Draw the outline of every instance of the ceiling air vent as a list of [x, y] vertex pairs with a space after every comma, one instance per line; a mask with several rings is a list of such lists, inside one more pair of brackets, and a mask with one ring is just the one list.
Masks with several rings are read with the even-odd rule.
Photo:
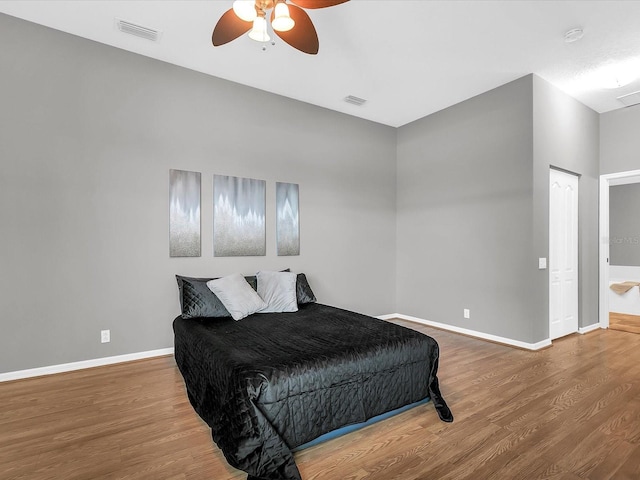
[[362, 106], [367, 100], [355, 96], [349, 95], [348, 96], [344, 98], [344, 101], [351, 104], [358, 106]]
[[160, 31], [139, 25], [135, 24], [119, 18], [115, 19], [118, 30], [119, 29], [122, 32], [152, 41], [157, 42], [161, 35]]
[[618, 100], [626, 106], [630, 106], [635, 105], [640, 103], [640, 91], [637, 91], [632, 93], [618, 97], [617, 96], [617, 100]]

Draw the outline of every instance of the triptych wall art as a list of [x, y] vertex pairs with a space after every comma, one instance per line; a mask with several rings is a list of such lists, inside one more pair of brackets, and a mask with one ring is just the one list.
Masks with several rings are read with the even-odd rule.
[[[242, 256], [266, 256], [266, 181], [232, 176], [213, 175], [213, 254], [217, 257]], [[201, 173], [179, 170], [170, 170], [169, 191], [169, 240], [171, 257], [197, 257], [201, 255], [201, 226], [200, 212], [201, 190]], [[298, 184], [276, 182], [276, 248], [278, 256], [291, 256], [300, 254], [299, 230], [299, 188]]]

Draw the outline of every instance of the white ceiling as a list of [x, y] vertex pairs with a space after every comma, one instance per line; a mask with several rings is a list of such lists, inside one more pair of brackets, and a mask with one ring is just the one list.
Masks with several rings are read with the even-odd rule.
[[[604, 89], [601, 85], [605, 70], [629, 65], [640, 75], [640, 1], [444, 1], [356, 0], [326, 9], [307, 10], [316, 27], [320, 41], [320, 52], [317, 56], [304, 55], [278, 39], [263, 52], [262, 45], [244, 36], [224, 46], [214, 48], [211, 43], [212, 30], [218, 19], [232, 5], [232, 0], [186, 1], [0, 1], [1, 12], [93, 40], [229, 80], [391, 126], [400, 126], [530, 73], [535, 73], [597, 111], [604, 112], [623, 107], [615, 97], [640, 90], [640, 79], [619, 89]], [[156, 43], [121, 33], [115, 26], [115, 17], [162, 31], [161, 40]], [[584, 28], [584, 39], [574, 43], [564, 42], [564, 32], [576, 27]], [[347, 94], [367, 99], [365, 106], [358, 107], [342, 101]]]

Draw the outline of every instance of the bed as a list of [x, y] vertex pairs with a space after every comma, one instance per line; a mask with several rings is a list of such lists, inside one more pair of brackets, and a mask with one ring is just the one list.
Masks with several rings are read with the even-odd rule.
[[213, 439], [231, 465], [248, 473], [248, 480], [301, 480], [291, 451], [322, 435], [348, 425], [359, 423], [429, 397], [442, 421], [452, 421], [453, 417], [440, 392], [437, 375], [439, 351], [437, 342], [431, 337], [401, 326], [349, 311], [316, 303], [305, 303], [294, 313], [255, 313], [239, 321], [228, 318], [177, 317], [173, 324], [175, 336], [175, 359], [184, 379], [189, 400], [200, 417], [211, 427]]

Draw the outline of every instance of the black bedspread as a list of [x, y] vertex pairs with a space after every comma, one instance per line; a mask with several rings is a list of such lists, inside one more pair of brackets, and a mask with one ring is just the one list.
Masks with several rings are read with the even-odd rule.
[[176, 362], [184, 378], [190, 402], [201, 417], [211, 427], [213, 439], [231, 465], [248, 473], [250, 479], [281, 480], [301, 480], [290, 450], [328, 432], [346, 425], [363, 422], [374, 416], [429, 397], [443, 421], [452, 421], [453, 417], [439, 391], [437, 375], [439, 348], [435, 340], [416, 331], [356, 313], [318, 304], [302, 305], [297, 313], [255, 314], [237, 322], [230, 319], [174, 319]]

